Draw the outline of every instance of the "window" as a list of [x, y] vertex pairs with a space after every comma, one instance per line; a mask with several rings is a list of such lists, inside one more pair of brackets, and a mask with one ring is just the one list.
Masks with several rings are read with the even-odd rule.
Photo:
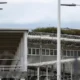
[[50, 50], [50, 55], [53, 55], [53, 50]]
[[78, 51], [78, 56], [80, 56], [80, 51]]
[[74, 54], [72, 50], [71, 52], [71, 56], [74, 56]]
[[35, 49], [32, 49], [32, 54], [35, 54]]
[[70, 56], [70, 51], [67, 51], [67, 56]]
[[28, 52], [28, 54], [31, 54], [31, 49], [29, 47]]
[[57, 50], [54, 50], [54, 55], [57, 55]]
[[39, 49], [36, 49], [36, 54], [39, 55]]
[[46, 55], [49, 55], [49, 49], [46, 49]]
[[74, 57], [78, 56], [77, 55], [77, 51], [74, 51]]
[[63, 56], [66, 56], [66, 50], [63, 51]]
[[45, 55], [45, 49], [42, 49], [42, 55]]

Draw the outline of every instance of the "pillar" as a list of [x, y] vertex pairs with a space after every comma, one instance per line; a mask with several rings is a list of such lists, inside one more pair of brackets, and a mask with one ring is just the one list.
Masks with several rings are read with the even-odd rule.
[[37, 67], [37, 80], [40, 80], [40, 67]]
[[46, 80], [48, 80], [48, 66], [46, 66]]
[[27, 42], [28, 34], [27, 32], [24, 32], [23, 39], [23, 71], [27, 71], [27, 58], [28, 50], [28, 46]]
[[21, 78], [20, 80], [25, 80], [25, 78]]
[[64, 80], [65, 74], [65, 64], [63, 62], [63, 77], [62, 75], [63, 79]]
[[72, 66], [72, 62], [71, 65], [71, 80], [73, 80], [72, 77], [73, 71]]

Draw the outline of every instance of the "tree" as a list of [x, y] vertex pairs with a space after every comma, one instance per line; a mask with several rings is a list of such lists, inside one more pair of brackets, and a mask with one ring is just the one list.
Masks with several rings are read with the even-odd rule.
[[[57, 33], [57, 28], [55, 27], [49, 27], [45, 28], [41, 27], [43, 28], [37, 28], [32, 30], [32, 32], [40, 32], [53, 33]], [[76, 35], [80, 35], [80, 30], [76, 29], [71, 29], [67, 28], [69, 29], [64, 29], [62, 28], [61, 30], [61, 34], [65, 34]]]

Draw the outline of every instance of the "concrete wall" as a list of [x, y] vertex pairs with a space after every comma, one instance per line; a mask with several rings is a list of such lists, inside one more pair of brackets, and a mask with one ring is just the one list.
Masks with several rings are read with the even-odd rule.
[[[29, 54], [28, 58], [28, 62], [31, 63], [36, 63], [40, 62], [40, 56], [30, 56]], [[56, 56], [42, 56], [41, 59], [42, 62], [47, 61], [51, 61], [56, 60]]]
[[[12, 67], [14, 65], [18, 71], [24, 72], [25, 71], [26, 73], [27, 69], [27, 55], [28, 51], [27, 48], [28, 50], [27, 45], [27, 37], [28, 33], [26, 32], [24, 32], [23, 36], [20, 41], [19, 45], [17, 49], [15, 57], [14, 56], [15, 62], [14, 60], [11, 66]], [[19, 71], [17, 68], [19, 68], [20, 67]], [[13, 69], [12, 68], [12, 70], [13, 70]]]

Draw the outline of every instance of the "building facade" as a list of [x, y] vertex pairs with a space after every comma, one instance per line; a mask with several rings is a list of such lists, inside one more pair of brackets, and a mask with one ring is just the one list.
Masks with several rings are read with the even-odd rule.
[[[30, 32], [32, 33], [29, 33], [28, 40], [28, 64], [29, 62], [28, 69], [28, 80], [57, 80], [57, 64], [56, 66], [57, 60], [57, 35], [53, 33], [46, 33], [36, 32], [38, 33], [34, 32]], [[75, 35], [71, 35], [63, 34], [61, 36], [61, 79], [64, 80], [79, 80], [80, 78], [80, 68], [79, 70], [80, 64], [79, 62], [80, 58], [80, 36]]]
[[27, 56], [28, 52], [27, 47], [28, 31], [29, 30], [23, 29], [0, 29], [0, 79], [4, 79], [2, 80], [9, 79], [24, 79], [26, 74], [27, 74], [27, 63], [28, 65], [27, 60]]
[[[27, 80], [57, 80], [57, 75], [56, 77], [57, 69], [56, 71], [57, 64], [56, 66], [57, 60], [57, 38], [56, 34], [52, 33], [29, 32], [27, 31], [29, 30], [21, 29], [0, 29], [0, 79], [4, 79], [2, 80], [9, 79], [15, 79], [20, 80], [18, 79]], [[64, 34], [62, 35], [61, 36], [61, 79], [64, 80], [80, 80], [80, 62], [79, 64], [80, 58], [80, 36], [74, 35], [70, 35]]]

